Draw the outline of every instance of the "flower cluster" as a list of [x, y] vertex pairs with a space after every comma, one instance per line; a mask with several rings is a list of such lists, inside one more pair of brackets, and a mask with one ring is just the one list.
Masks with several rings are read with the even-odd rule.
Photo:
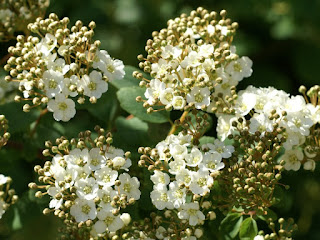
[[130, 153], [113, 147], [109, 144], [112, 142], [111, 134], [105, 134], [103, 128], [95, 127], [100, 136], [92, 140], [90, 130], [79, 134], [79, 139], [73, 139], [69, 141], [63, 137], [57, 139], [58, 146], [52, 146], [52, 142], [46, 142], [46, 146], [51, 149], [52, 155], [49, 149], [44, 150], [43, 155], [52, 157], [52, 160], [46, 162], [43, 168], [39, 165], [35, 167], [35, 171], [40, 175], [39, 181], [44, 183], [44, 185], [39, 185], [30, 182], [29, 187], [33, 189], [40, 189], [35, 195], [41, 197], [46, 194], [50, 194], [51, 200], [48, 208], [44, 210], [44, 214], [54, 211], [55, 214], [64, 219], [68, 225], [76, 223], [80, 226], [87, 226], [91, 232], [91, 236], [107, 236], [111, 232], [115, 232], [129, 223], [131, 218], [128, 213], [120, 213], [120, 210], [133, 203], [140, 198], [140, 183], [136, 177], [131, 177], [127, 172], [131, 164]]
[[205, 214], [199, 209], [204, 207], [200, 206], [199, 199], [203, 197], [208, 196], [213, 185], [214, 177], [224, 166], [223, 158], [229, 158], [234, 150], [233, 146], [226, 145], [217, 139], [212, 143], [205, 144], [200, 147], [193, 144], [191, 135], [185, 135], [180, 132], [178, 135], [170, 135], [163, 141], [157, 144], [154, 149], [146, 148], [140, 148], [138, 152], [143, 153], [139, 162], [139, 166], [147, 166], [149, 170], [153, 172], [151, 179], [153, 183], [153, 190], [150, 195], [152, 202], [156, 208], [160, 210], [169, 209], [178, 209], [177, 217], [185, 222], [190, 226], [195, 226], [202, 223], [205, 219]]
[[178, 18], [168, 21], [168, 27], [158, 32], [153, 32], [153, 39], [148, 39], [146, 49], [148, 55], [145, 59], [141, 54], [137, 57], [141, 61], [139, 65], [144, 71], [150, 73], [152, 80], [145, 79], [141, 73], [136, 72], [133, 74], [136, 78], [141, 79], [140, 86], [146, 86], [145, 96], [148, 100], [143, 100], [145, 107], [149, 108], [157, 105], [164, 106], [166, 110], [180, 110], [192, 108], [201, 109], [210, 112], [217, 111], [230, 112], [229, 108], [236, 96], [235, 87], [243, 78], [251, 76], [252, 72], [252, 61], [247, 57], [240, 57], [236, 54], [236, 50], [232, 43], [233, 37], [238, 24], [226, 18], [226, 10], [220, 11], [221, 19], [217, 19], [217, 13], [208, 11], [199, 7], [196, 11], [192, 11], [189, 17], [184, 13]]
[[17, 43], [15, 47], [11, 46], [8, 50], [12, 54], [4, 68], [9, 71], [11, 76], [6, 77], [6, 81], [16, 81], [20, 83], [19, 90], [23, 93], [23, 97], [17, 96], [15, 101], [27, 100], [31, 101], [33, 105], [25, 104], [23, 109], [27, 112], [32, 108], [41, 105], [47, 105], [47, 109], [52, 112], [55, 120], [69, 121], [76, 113], [74, 97], [77, 98], [77, 102], [82, 105], [85, 101], [85, 96], [89, 97], [90, 103], [95, 103], [108, 89], [108, 82], [117, 79], [122, 79], [125, 73], [122, 61], [111, 58], [107, 51], [99, 49], [100, 41], [93, 41], [95, 23], [91, 22], [87, 28], [81, 21], [77, 21], [74, 26], [70, 30], [67, 26], [69, 22], [68, 18], [59, 19], [55, 14], [50, 14], [48, 19], [44, 19], [38, 18], [35, 23], [29, 24], [28, 28], [40, 37], [30, 36], [26, 38], [21, 35], [17, 37]]
[[[250, 124], [248, 127], [249, 134], [254, 134], [258, 132], [263, 136], [267, 132], [272, 132], [274, 129], [274, 124], [277, 123], [286, 130], [284, 134], [287, 141], [282, 144], [286, 151], [282, 159], [286, 161], [285, 168], [287, 170], [293, 170], [297, 171], [300, 167], [302, 162], [306, 165], [305, 169], [311, 169], [310, 165], [315, 165], [310, 161], [314, 160], [305, 160], [304, 155], [300, 147], [305, 141], [307, 136], [309, 136], [311, 127], [319, 121], [319, 108], [311, 104], [306, 102], [302, 95], [291, 96], [283, 91], [275, 89], [271, 87], [267, 88], [257, 88], [250, 86], [245, 90], [238, 93], [238, 98], [235, 102], [235, 115], [219, 115], [217, 130], [219, 135], [225, 138], [237, 128], [232, 126], [232, 122], [239, 117], [245, 117], [250, 115]], [[277, 137], [282, 138], [281, 133]]]
[[[225, 163], [225, 167], [216, 178], [219, 188], [213, 190], [213, 201], [219, 206], [221, 211], [230, 210], [235, 206], [246, 213], [254, 211], [255, 214], [266, 215], [269, 207], [275, 203], [274, 192], [277, 185], [282, 176], [281, 174], [284, 169], [284, 160], [278, 163], [277, 159], [283, 144], [286, 140], [285, 136], [278, 138], [279, 135], [285, 135], [285, 128], [280, 127], [278, 123], [274, 123], [272, 131], [266, 131], [263, 136], [258, 131], [252, 135], [248, 130], [252, 120], [246, 120], [240, 118], [232, 121], [232, 126], [235, 130], [228, 137], [236, 150], [230, 158]], [[276, 119], [275, 113], [272, 117]]]
[[8, 131], [7, 133], [8, 127], [8, 121], [5, 117], [4, 115], [0, 115], [0, 130], [1, 134], [0, 139], [0, 148], [1, 148], [6, 145], [10, 137], [10, 133]]
[[10, 185], [12, 181], [13, 180], [9, 177], [7, 177], [2, 174], [0, 174], [0, 219], [1, 219], [3, 215], [9, 207], [10, 205], [14, 204], [18, 200], [18, 196], [16, 194], [15, 196], [15, 191], [14, 189], [10, 189]]
[[2, 0], [0, 4], [0, 41], [7, 41], [14, 38], [14, 32], [23, 32], [27, 33], [27, 25], [32, 22], [38, 17], [44, 16], [45, 11], [50, 4], [50, 0]]

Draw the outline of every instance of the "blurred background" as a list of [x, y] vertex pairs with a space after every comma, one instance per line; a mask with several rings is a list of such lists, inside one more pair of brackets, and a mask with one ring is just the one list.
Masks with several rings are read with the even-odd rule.
[[[303, 1], [299, 0], [247, 0], [243, 1], [232, 0], [143, 0], [52, 0], [47, 13], [54, 12], [61, 18], [66, 16], [70, 18], [72, 24], [80, 18], [86, 25], [92, 20], [96, 22], [95, 39], [101, 40], [102, 44], [101, 48], [106, 50], [115, 58], [123, 60], [126, 65], [138, 66], [137, 55], [141, 53], [145, 55], [144, 48], [147, 39], [151, 37], [152, 31], [164, 28], [168, 19], [173, 18], [183, 13], [189, 14], [191, 10], [201, 6], [211, 11], [219, 11], [226, 8], [229, 18], [239, 23], [239, 28], [234, 41], [239, 55], [249, 56], [253, 61], [253, 76], [242, 81], [238, 89], [243, 89], [250, 85], [265, 87], [270, 86], [287, 91], [292, 94], [298, 94], [298, 87], [303, 84], [308, 87], [319, 83], [320, 55], [320, 0]], [[14, 180], [13, 186], [24, 199], [17, 207], [11, 209], [6, 217], [12, 225], [2, 224], [0, 231], [9, 233], [0, 239], [40, 239], [55, 239], [57, 234], [56, 230], [60, 223], [53, 217], [42, 216], [42, 210], [47, 204], [48, 199], [36, 200], [28, 189], [26, 184], [34, 178], [31, 160], [21, 161], [16, 151], [8, 149], [0, 152], [1, 163], [0, 168], [3, 173], [11, 175]], [[282, 217], [293, 217], [299, 225], [299, 230], [293, 239], [304, 239], [315, 240], [320, 238], [320, 175], [318, 166], [315, 172], [301, 170], [297, 172], [288, 171], [281, 182], [292, 187], [283, 194], [285, 200], [272, 209]], [[5, 55], [9, 43], [1, 44], [1, 56]], [[28, 158], [32, 159], [40, 153], [30, 151]], [[22, 174], [25, 182], [16, 181]], [[85, 130], [84, 126], [79, 126], [77, 130]], [[10, 232], [12, 228], [17, 230]]]

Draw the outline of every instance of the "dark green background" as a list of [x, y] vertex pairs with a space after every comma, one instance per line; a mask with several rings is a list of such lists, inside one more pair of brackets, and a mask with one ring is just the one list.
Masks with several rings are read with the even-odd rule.
[[[152, 31], [166, 27], [166, 21], [177, 16], [182, 13], [188, 13], [199, 6], [212, 10], [218, 11], [226, 9], [230, 18], [239, 23], [239, 28], [234, 42], [240, 55], [249, 56], [253, 61], [253, 73], [252, 77], [241, 82], [239, 89], [243, 89], [250, 84], [259, 87], [273, 86], [293, 94], [298, 94], [298, 88], [302, 83], [308, 87], [319, 83], [320, 55], [320, 0], [269, 1], [265, 0], [231, 0], [211, 1], [191, 0], [187, 1], [155, 0], [52, 0], [48, 12], [56, 12], [60, 18], [68, 16], [73, 24], [78, 18], [87, 24], [92, 20], [96, 22], [95, 39], [101, 40], [102, 44], [101, 48], [106, 50], [115, 58], [122, 59], [126, 65], [138, 66], [136, 56], [144, 51], [145, 42], [151, 37]], [[47, 199], [37, 201], [27, 189], [27, 183], [35, 178], [31, 170], [35, 164], [43, 163], [40, 159], [39, 146], [43, 146], [44, 140], [53, 139], [62, 133], [68, 136], [75, 136], [76, 132], [91, 128], [92, 117], [83, 112], [79, 111], [76, 118], [66, 124], [53, 123], [51, 115], [45, 117], [38, 128], [36, 141], [31, 143], [19, 127], [24, 124], [28, 125], [36, 118], [37, 112], [27, 114], [21, 113], [16, 120], [9, 119], [12, 125], [14, 121], [12, 143], [0, 151], [0, 172], [11, 175], [14, 181], [14, 185], [22, 200], [16, 207], [10, 209], [2, 222], [2, 229], [5, 233], [1, 239], [26, 239], [31, 240], [54, 239], [56, 235], [56, 229], [59, 223], [54, 216], [48, 217], [42, 216], [41, 211], [47, 204]], [[285, 192], [282, 203], [272, 209], [282, 217], [294, 217], [299, 226], [299, 231], [293, 239], [308, 239], [313, 240], [320, 239], [320, 199], [319, 170], [312, 172], [301, 170], [297, 172], [286, 172], [282, 182], [291, 186], [290, 190]], [[121, 129], [124, 121], [120, 117], [116, 119], [110, 115], [127, 115], [117, 107], [114, 113], [106, 113], [102, 116], [93, 111], [89, 111], [96, 121], [105, 127]], [[140, 123], [141, 127], [133, 132], [143, 139], [146, 134], [150, 134], [155, 124]], [[0, 44], [1, 57], [6, 54], [6, 49], [12, 42]], [[115, 95], [105, 97], [106, 107], [113, 103]], [[0, 107], [0, 111], [10, 114], [13, 104], [9, 107]], [[118, 137], [126, 137], [126, 132], [119, 130]], [[24, 145], [21, 149], [11, 145], [19, 142]], [[111, 119], [112, 124], [103, 125], [105, 119]], [[12, 226], [17, 229], [14, 233], [9, 230]], [[47, 131], [53, 126], [55, 130]], [[132, 149], [138, 147], [133, 144]], [[133, 120], [132, 125], [137, 125]]]

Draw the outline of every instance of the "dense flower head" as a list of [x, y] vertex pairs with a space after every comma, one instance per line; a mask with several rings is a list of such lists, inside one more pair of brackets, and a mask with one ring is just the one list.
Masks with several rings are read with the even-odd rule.
[[225, 165], [223, 159], [229, 158], [234, 151], [233, 146], [226, 145], [217, 139], [210, 143], [204, 144], [201, 146], [193, 144], [193, 136], [189, 134], [184, 135], [181, 131], [178, 135], [171, 134], [163, 141], [158, 143], [154, 149], [144, 148], [140, 148], [139, 152], [144, 154], [139, 162], [139, 166], [147, 166], [152, 173], [151, 178], [153, 185], [153, 190], [150, 194], [151, 200], [154, 206], [159, 210], [175, 210], [177, 214], [176, 217], [192, 227], [202, 224], [206, 218], [204, 214], [208, 212], [206, 206], [201, 205], [200, 199], [209, 195], [214, 182], [214, 178]]
[[131, 165], [130, 152], [125, 152], [121, 149], [117, 149], [110, 144], [112, 141], [111, 134], [105, 134], [103, 129], [97, 127], [98, 137], [94, 139], [90, 138], [91, 132], [87, 131], [80, 134], [78, 139], [73, 139], [69, 141], [63, 137], [57, 140], [58, 146], [52, 146], [52, 142], [46, 142], [46, 146], [50, 148], [52, 153], [47, 149], [43, 152], [45, 156], [50, 156], [51, 160], [46, 162], [43, 168], [39, 166], [35, 166], [35, 170], [40, 176], [38, 180], [46, 185], [39, 186], [33, 182], [29, 184], [30, 188], [35, 189], [45, 189], [45, 192], [40, 191], [36, 192], [36, 196], [40, 197], [45, 194], [49, 194], [50, 198], [49, 208], [45, 209], [43, 213], [48, 213], [54, 211], [56, 215], [64, 219], [68, 219], [69, 223], [86, 224], [90, 231], [92, 236], [107, 236], [111, 232], [115, 232], [128, 224], [128, 213], [120, 213], [121, 210], [127, 206], [132, 204], [140, 198], [139, 181], [136, 177], [131, 177], [127, 172]]
[[153, 39], [148, 39], [146, 49], [148, 54], [145, 59], [141, 54], [137, 57], [141, 61], [139, 65], [144, 71], [150, 73], [152, 80], [145, 79], [141, 73], [136, 72], [132, 75], [141, 80], [140, 85], [146, 87], [144, 106], [149, 108], [155, 106], [164, 106], [166, 110], [183, 110], [189, 108], [201, 109], [210, 112], [219, 110], [226, 112], [230, 111], [229, 108], [235, 97], [235, 87], [243, 78], [250, 77], [252, 73], [252, 61], [247, 57], [239, 57], [236, 53], [236, 48], [231, 44], [238, 24], [225, 17], [227, 12], [223, 9], [220, 13], [221, 19], [218, 19], [216, 12], [209, 12], [203, 8], [199, 8], [195, 11], [192, 11], [190, 15], [183, 14], [179, 17], [168, 21], [168, 27], [158, 32], [153, 32]]
[[12, 180], [11, 178], [6, 176], [2, 174], [0, 174], [0, 219], [1, 219], [3, 215], [10, 206], [10, 205], [14, 204], [18, 199], [18, 197], [19, 196], [15, 195], [15, 190], [10, 188], [10, 187]]
[[112, 58], [107, 51], [99, 49], [100, 41], [93, 41], [95, 23], [91, 22], [87, 28], [81, 21], [77, 21], [71, 29], [68, 28], [69, 19], [66, 17], [61, 20], [54, 14], [50, 14], [48, 19], [37, 18], [36, 22], [29, 24], [28, 28], [37, 36], [33, 36], [25, 37], [21, 35], [17, 37], [17, 43], [15, 47], [11, 46], [8, 50], [12, 54], [4, 68], [9, 71], [11, 76], [7, 76], [5, 80], [19, 82], [19, 89], [24, 96], [17, 96], [15, 101], [31, 101], [33, 105], [25, 104], [23, 109], [27, 112], [32, 108], [41, 105], [46, 105], [48, 110], [53, 113], [54, 119], [58, 121], [68, 121], [73, 118], [76, 112], [75, 98], [79, 104], [85, 103], [85, 97], [89, 97], [90, 103], [95, 103], [108, 89], [108, 81], [122, 79], [125, 73], [122, 61]]
[[[291, 96], [282, 90], [278, 90], [272, 87], [264, 88], [256, 88], [250, 85], [246, 90], [240, 91], [234, 105], [235, 115], [230, 115], [224, 114], [218, 115], [217, 133], [224, 139], [230, 134], [237, 131], [236, 127], [232, 126], [232, 122], [240, 117], [250, 118], [250, 123], [247, 127], [248, 132], [251, 134], [259, 134], [263, 137], [266, 132], [272, 132], [277, 125], [285, 129], [285, 133], [278, 134], [278, 138], [285, 136], [286, 140], [283, 144], [285, 151], [283, 158], [286, 162], [285, 169], [290, 170], [296, 170], [300, 169], [301, 164], [308, 161], [304, 156], [301, 146], [305, 143], [306, 139], [310, 134], [310, 131], [314, 125], [319, 122], [317, 110], [318, 106], [314, 106], [313, 104], [306, 102], [304, 97], [300, 95], [295, 96]], [[312, 161], [307, 164], [312, 165]]]
[[0, 3], [0, 41], [7, 41], [13, 38], [16, 32], [27, 32], [27, 25], [32, 22], [34, 22], [36, 18], [44, 15], [45, 11], [50, 4], [50, 0], [2, 0]]

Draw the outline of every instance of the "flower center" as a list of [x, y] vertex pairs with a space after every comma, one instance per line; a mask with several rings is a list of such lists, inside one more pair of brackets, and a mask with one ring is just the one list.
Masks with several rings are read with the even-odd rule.
[[51, 89], [55, 89], [56, 88], [58, 84], [57, 83], [54, 79], [50, 79], [49, 82], [49, 88]]
[[58, 106], [59, 110], [65, 111], [68, 107], [68, 106], [65, 102], [61, 102], [61, 104], [60, 102]]
[[197, 93], [194, 97], [196, 102], [201, 103], [202, 102], [204, 98], [201, 94], [202, 93]]
[[86, 204], [82, 206], [81, 210], [83, 213], [88, 214], [90, 212], [91, 208], [88, 204]]

